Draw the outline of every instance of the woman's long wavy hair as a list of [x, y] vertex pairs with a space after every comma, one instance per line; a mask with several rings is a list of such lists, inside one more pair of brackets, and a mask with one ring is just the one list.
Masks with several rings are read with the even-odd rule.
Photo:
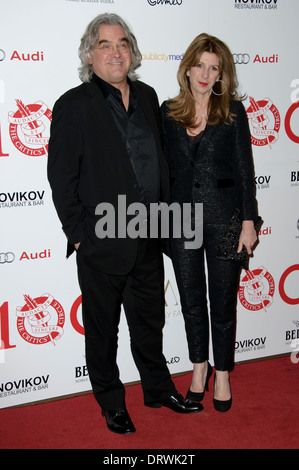
[[169, 111], [168, 115], [177, 121], [184, 128], [196, 128], [195, 102], [191, 90], [189, 79], [187, 72], [190, 68], [196, 66], [200, 61], [201, 55], [205, 52], [215, 53], [219, 60], [219, 72], [221, 81], [216, 82], [213, 88], [215, 92], [222, 95], [218, 96], [212, 93], [209, 100], [208, 111], [208, 124], [213, 125], [223, 122], [228, 118], [231, 123], [234, 117], [230, 112], [229, 108], [231, 100], [239, 100], [244, 98], [238, 95], [237, 90], [238, 85], [233, 57], [227, 45], [217, 38], [206, 33], [202, 33], [196, 37], [188, 47], [180, 64], [177, 75], [180, 91], [178, 96], [170, 100], [168, 105]]
[[89, 82], [93, 74], [92, 66], [89, 62], [88, 54], [92, 56], [94, 49], [98, 43], [99, 39], [99, 27], [102, 25], [120, 25], [124, 30], [130, 46], [132, 61], [128, 76], [132, 80], [136, 80], [137, 78], [135, 71], [141, 64], [141, 53], [138, 47], [136, 38], [126, 23], [118, 15], [111, 13], [105, 13], [99, 15], [91, 21], [87, 27], [85, 32], [82, 37], [79, 49], [79, 57], [81, 61], [81, 66], [79, 69], [79, 76], [82, 82]]

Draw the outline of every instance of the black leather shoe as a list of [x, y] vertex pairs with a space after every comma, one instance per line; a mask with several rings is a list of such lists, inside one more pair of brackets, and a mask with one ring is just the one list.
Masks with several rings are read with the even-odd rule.
[[189, 389], [186, 395], [186, 399], [195, 402], [199, 402], [203, 400], [205, 393], [205, 391], [209, 391], [208, 383], [213, 371], [212, 367], [208, 361], [207, 375], [206, 378], [203, 392], [192, 392], [189, 387]]
[[170, 409], [178, 413], [188, 414], [199, 412], [203, 410], [203, 406], [199, 403], [195, 403], [184, 399], [180, 393], [176, 392], [171, 396], [166, 399], [161, 400], [158, 402], [146, 402], [145, 405], [146, 406], [154, 408], [159, 408], [162, 406], [168, 407]]
[[213, 398], [213, 402], [215, 410], [221, 412], [226, 412], [230, 410], [232, 403], [232, 398], [231, 398], [228, 400], [224, 401]]
[[[220, 400], [213, 398], [213, 404], [216, 411], [222, 412], [226, 412], [230, 410], [232, 403], [232, 396], [230, 399], [226, 400]], [[216, 374], [214, 377], [214, 388], [215, 386], [215, 380]], [[230, 379], [229, 381], [229, 386], [230, 384]]]
[[118, 409], [106, 411], [102, 410], [102, 415], [106, 418], [107, 428], [111, 431], [115, 433], [122, 434], [127, 434], [135, 432], [136, 430], [134, 426], [126, 409], [124, 408], [120, 408]]

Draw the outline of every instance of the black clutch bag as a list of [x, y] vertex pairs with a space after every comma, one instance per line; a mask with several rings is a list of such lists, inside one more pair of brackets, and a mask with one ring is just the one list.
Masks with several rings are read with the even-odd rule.
[[[240, 218], [240, 213], [239, 209], [236, 209], [228, 224], [227, 232], [219, 244], [217, 258], [220, 260], [231, 260], [239, 262], [242, 267], [247, 270], [249, 265], [249, 257], [245, 246], [243, 246], [241, 253], [237, 253], [239, 239], [242, 227], [242, 222]], [[254, 225], [256, 231], [258, 234], [260, 226], [262, 222], [261, 217], [258, 217], [255, 222]]]

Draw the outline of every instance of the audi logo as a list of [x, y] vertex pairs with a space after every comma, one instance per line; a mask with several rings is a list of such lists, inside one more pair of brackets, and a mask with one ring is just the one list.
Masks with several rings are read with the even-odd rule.
[[0, 49], [0, 61], [3, 61], [5, 59], [6, 55], [4, 50]]
[[240, 53], [234, 53], [233, 55], [234, 63], [237, 64], [248, 64], [250, 60], [250, 58], [249, 54], [245, 53], [246, 54]]
[[5, 252], [7, 253], [2, 252], [2, 254], [0, 251], [0, 264], [8, 263], [12, 263], [14, 261], [15, 257], [14, 253], [10, 252]]

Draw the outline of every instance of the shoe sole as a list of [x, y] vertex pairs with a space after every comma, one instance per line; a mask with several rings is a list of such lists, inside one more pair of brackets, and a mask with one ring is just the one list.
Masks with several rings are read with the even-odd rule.
[[192, 414], [197, 413], [203, 410], [204, 409], [203, 407], [199, 409], [193, 410], [185, 410], [173, 409], [172, 407], [158, 403], [151, 403], [149, 404], [145, 404], [145, 406], [152, 408], [160, 408], [164, 406], [164, 407], [169, 409], [175, 412], [182, 414]]

